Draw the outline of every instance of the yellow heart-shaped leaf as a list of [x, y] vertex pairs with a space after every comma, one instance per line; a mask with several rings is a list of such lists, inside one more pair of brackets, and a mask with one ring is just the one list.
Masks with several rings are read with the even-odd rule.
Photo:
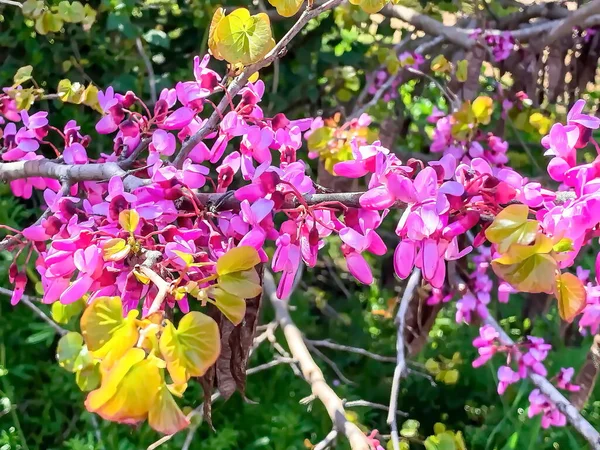
[[582, 311], [586, 304], [586, 292], [583, 283], [578, 277], [571, 273], [563, 273], [556, 278], [556, 288], [555, 292], [558, 302], [559, 313], [562, 319], [568, 322], [570, 322]]
[[215, 301], [215, 306], [235, 325], [240, 324], [245, 315], [246, 307], [246, 303], [245, 299], [229, 293], [218, 287], [211, 289], [209, 296], [210, 295]]
[[269, 0], [269, 3], [276, 8], [278, 14], [284, 17], [291, 17], [295, 15], [299, 10], [304, 0]]
[[508, 206], [497, 215], [492, 223], [485, 231], [486, 238], [493, 243], [498, 244], [498, 252], [505, 253], [512, 244], [528, 245], [534, 241], [538, 232], [539, 224], [537, 220], [528, 219], [529, 209], [528, 205], [519, 205], [516, 204]]
[[220, 335], [218, 325], [212, 318], [197, 311], [193, 311], [187, 314], [181, 319], [177, 328], [168, 320], [159, 341], [160, 352], [167, 364], [167, 368], [174, 382], [178, 384], [183, 384], [192, 376], [202, 376], [216, 361], [220, 353]]
[[173, 434], [187, 427], [190, 423], [177, 404], [167, 386], [163, 384], [158, 393], [155, 400], [150, 408], [148, 416], [148, 424], [155, 430], [164, 434]]

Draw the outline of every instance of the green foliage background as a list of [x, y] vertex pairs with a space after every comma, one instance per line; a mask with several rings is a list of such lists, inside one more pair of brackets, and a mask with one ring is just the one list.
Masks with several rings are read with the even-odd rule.
[[[16, 7], [0, 4], [0, 85], [9, 85], [17, 68], [29, 64], [34, 67], [34, 78], [51, 93], [62, 79], [94, 83], [101, 88], [112, 85], [117, 91], [134, 90], [149, 99], [148, 77], [134, 40], [140, 38], [156, 72], [158, 90], [191, 77], [192, 56], [206, 52], [208, 22], [219, 2], [212, 0], [167, 1], [106, 0], [89, 2], [98, 12], [97, 21], [88, 33], [77, 25], [67, 24], [62, 32], [40, 37]], [[131, 450], [145, 448], [160, 437], [145, 425], [135, 429], [98, 420], [98, 431], [83, 405], [84, 395], [77, 389], [73, 377], [53, 361], [58, 337], [25, 306], [11, 307], [6, 297], [0, 297], [0, 449]], [[477, 329], [454, 323], [454, 309], [450, 303], [438, 317], [427, 345], [415, 361], [422, 365], [429, 359], [460, 357], [456, 384], [437, 383], [436, 388], [421, 373], [425, 368], [414, 369], [402, 383], [400, 407], [410, 419], [420, 421], [420, 436], [432, 435], [435, 422], [443, 422], [449, 429], [463, 432], [468, 449], [585, 449], [581, 439], [569, 428], [541, 431], [538, 419], [526, 419], [527, 397], [532, 387], [525, 382], [509, 389], [502, 398], [495, 393], [495, 374], [500, 360], [476, 370], [469, 365], [476, 354], [471, 344]], [[376, 40], [385, 48], [394, 32], [387, 23], [380, 25], [375, 36], [359, 24], [366, 19], [363, 12], [351, 7], [313, 22], [294, 42], [283, 60], [260, 74], [268, 89], [264, 101], [266, 114], [282, 112], [292, 118], [322, 114], [326, 116], [349, 107], [364, 84], [364, 73], [378, 65], [371, 48]], [[290, 450], [306, 448], [306, 438], [314, 445], [331, 430], [331, 422], [319, 401], [301, 405], [300, 400], [311, 394], [307, 384], [293, 374], [288, 366], [282, 365], [249, 377], [247, 395], [258, 404], [244, 403], [239, 396], [214, 405], [214, 432], [205, 424], [198, 428], [191, 450], [260, 449]], [[386, 308], [388, 299], [396, 295], [390, 288], [357, 286], [342, 269], [338, 243], [326, 247], [335, 272], [350, 292], [350, 297], [338, 288], [325, 264], [305, 274], [304, 287], [292, 300], [294, 319], [310, 339], [329, 339], [382, 354], [395, 354], [395, 335], [392, 321], [371, 312]], [[546, 337], [556, 346], [547, 367], [552, 375], [562, 366], [580, 366], [591, 339], [562, 340], [555, 307], [535, 318], [523, 318], [524, 299], [518, 297], [494, 312], [515, 338], [529, 333]], [[318, 360], [341, 398], [388, 404], [393, 366], [356, 355], [324, 350], [355, 385], [343, 384], [329, 366]], [[416, 91], [413, 83], [402, 87], [401, 98], [405, 112], [413, 118], [413, 127], [400, 143], [405, 152], [426, 150], [428, 140], [419, 132], [434, 104], [444, 106], [435, 85]], [[0, 223], [19, 229], [32, 221], [38, 213], [39, 198], [24, 202], [13, 199], [7, 186], [0, 186]], [[52, 110], [54, 125], [59, 127], [74, 118], [90, 134], [98, 116], [91, 110], [54, 101], [35, 106]], [[369, 429], [387, 430], [384, 411], [356, 407], [352, 417]], [[600, 426], [600, 402], [592, 400], [583, 413], [596, 426]], [[8, 286], [7, 270], [13, 256], [0, 252], [0, 286]], [[252, 366], [272, 360], [273, 352], [266, 343], [252, 360]], [[184, 431], [159, 448], [167, 450], [181, 449], [186, 436]], [[202, 395], [199, 386], [185, 393], [188, 404], [199, 405]], [[512, 153], [513, 163], [529, 172], [528, 162], [518, 150]], [[282, 20], [273, 23], [275, 38], [281, 37], [291, 22]], [[389, 268], [380, 261], [372, 261], [384, 278]], [[388, 105], [374, 111], [375, 117], [386, 117]], [[524, 139], [538, 146], [539, 136], [522, 135]], [[227, 7], [247, 5], [244, 1], [226, 0]], [[263, 307], [263, 323], [271, 319], [272, 311]], [[100, 152], [105, 142], [99, 139], [94, 147]], [[36, 273], [31, 266], [30, 279], [36, 281]], [[347, 448], [341, 439], [337, 448]], [[410, 448], [423, 448], [416, 442]]]

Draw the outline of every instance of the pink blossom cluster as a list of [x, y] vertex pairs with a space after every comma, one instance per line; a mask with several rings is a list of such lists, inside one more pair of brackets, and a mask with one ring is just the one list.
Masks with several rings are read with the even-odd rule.
[[478, 28], [471, 33], [470, 37], [474, 39], [483, 38], [488, 46], [490, 48], [496, 62], [502, 61], [508, 58], [515, 48], [515, 40], [511, 33], [507, 31], [505, 31], [498, 33], [489, 33]]
[[[491, 325], [484, 325], [480, 330], [480, 335], [473, 341], [473, 345], [478, 349], [479, 357], [473, 361], [473, 367], [479, 367], [491, 359], [495, 354], [502, 353], [506, 354], [506, 365], [501, 366], [497, 371], [498, 383], [498, 392], [501, 396], [509, 386], [527, 377], [531, 372], [545, 377], [548, 373], [543, 363], [552, 347], [541, 338], [528, 336], [523, 343], [511, 345], [505, 345], [500, 342], [500, 334]], [[529, 396], [530, 406], [528, 412], [529, 418], [542, 413], [542, 425], [544, 429], [550, 426], [565, 426], [566, 418], [557, 408], [539, 389], [534, 389]], [[556, 386], [561, 389], [572, 392], [579, 391], [581, 387], [570, 382], [574, 374], [574, 368], [561, 368], [554, 381]], [[516, 371], [510, 366], [516, 364]]]
[[[368, 94], [375, 95], [380, 90], [390, 77], [394, 78], [390, 86], [383, 94], [381, 98], [384, 102], [388, 102], [398, 97], [398, 88], [402, 82], [402, 76], [392, 75], [386, 70], [381, 69], [375, 72], [372, 76], [372, 80], [368, 88]], [[412, 52], [404, 52], [397, 56], [402, 68], [409, 67], [417, 69], [425, 62], [425, 58], [420, 54]]]

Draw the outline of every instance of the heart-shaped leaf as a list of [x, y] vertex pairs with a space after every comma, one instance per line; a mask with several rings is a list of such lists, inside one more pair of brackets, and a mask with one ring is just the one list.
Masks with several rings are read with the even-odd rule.
[[291, 17], [295, 15], [299, 10], [304, 0], [269, 0], [269, 3], [276, 8], [278, 14], [284, 17]]
[[556, 288], [555, 292], [558, 302], [559, 313], [562, 319], [568, 322], [570, 322], [582, 311], [586, 304], [586, 292], [583, 283], [578, 277], [571, 273], [563, 273], [556, 278]]
[[498, 244], [498, 252], [505, 253], [512, 244], [528, 245], [534, 241], [538, 232], [539, 224], [536, 220], [528, 219], [529, 209], [528, 205], [518, 205], [514, 204], [508, 206], [497, 215], [492, 223], [485, 231], [486, 238], [493, 243]]

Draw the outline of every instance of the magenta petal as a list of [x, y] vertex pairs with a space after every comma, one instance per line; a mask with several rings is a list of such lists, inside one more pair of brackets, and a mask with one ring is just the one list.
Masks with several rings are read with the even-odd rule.
[[437, 242], [432, 239], [426, 239], [423, 241], [421, 253], [422, 261], [421, 267], [423, 271], [423, 275], [425, 279], [430, 280], [434, 277], [436, 271], [440, 260]]
[[367, 250], [376, 255], [380, 256], [384, 255], [387, 251], [387, 247], [382, 238], [373, 230], [368, 231], [369, 245]]
[[175, 130], [183, 128], [191, 122], [195, 114], [193, 110], [187, 107], [181, 107], [167, 117], [161, 127], [167, 130]]
[[362, 162], [358, 161], [342, 161], [344, 162], [337, 163], [334, 167], [334, 171], [336, 175], [351, 178], [359, 178], [367, 174], [368, 171]]
[[394, 268], [397, 276], [403, 279], [407, 277], [412, 271], [414, 266], [416, 245], [413, 241], [407, 240], [402, 240], [396, 248], [394, 254]]
[[364, 258], [361, 254], [354, 252], [349, 253], [351, 254], [346, 255], [346, 259], [349, 272], [359, 281], [364, 284], [370, 284], [373, 282], [373, 278], [370, 266], [368, 264]]
[[563, 181], [566, 173], [570, 168], [569, 164], [563, 159], [559, 157], [554, 157], [549, 163], [547, 169], [549, 174], [553, 180], [558, 181]]
[[364, 208], [374, 210], [380, 210], [385, 209], [390, 207], [396, 202], [394, 197], [385, 186], [381, 186], [370, 190], [364, 193], [360, 198], [360, 205]]
[[81, 276], [77, 280], [70, 285], [62, 294], [60, 297], [60, 302], [63, 304], [69, 304], [74, 302], [80, 299], [88, 292], [94, 281], [91, 277], [87, 276]]
[[340, 239], [354, 249], [359, 252], [365, 251], [368, 245], [368, 241], [367, 237], [358, 232], [351, 228], [347, 227], [342, 229], [339, 233]]

